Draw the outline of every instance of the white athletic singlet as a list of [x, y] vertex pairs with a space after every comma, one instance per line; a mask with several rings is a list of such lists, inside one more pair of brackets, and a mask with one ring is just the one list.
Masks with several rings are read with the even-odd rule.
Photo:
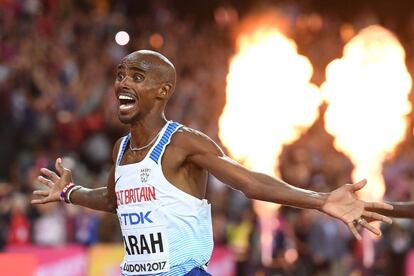
[[123, 238], [125, 255], [121, 267], [122, 275], [184, 275], [194, 268], [205, 265], [210, 259], [213, 247], [211, 216], [211, 206], [205, 199], [201, 200], [180, 190], [168, 181], [163, 174], [161, 160], [166, 147], [169, 143], [172, 135], [183, 125], [169, 121], [163, 128], [156, 142], [141, 162], [124, 165], [119, 165], [131, 135], [124, 136], [118, 154], [115, 172], [115, 188], [117, 199], [117, 214], [120, 222]]

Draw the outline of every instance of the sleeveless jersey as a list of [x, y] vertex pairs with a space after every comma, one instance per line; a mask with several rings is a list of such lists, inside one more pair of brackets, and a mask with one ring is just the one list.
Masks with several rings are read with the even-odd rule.
[[122, 157], [130, 140], [130, 134], [123, 137], [118, 154], [115, 170], [115, 190], [117, 198], [117, 213], [120, 223], [124, 246], [124, 258], [121, 264], [121, 271], [123, 275], [184, 275], [194, 268], [205, 265], [210, 259], [213, 247], [211, 215], [211, 206], [205, 199], [201, 200], [177, 188], [166, 179], [162, 170], [162, 156], [173, 135], [182, 125], [169, 121], [162, 129], [158, 138], [143, 160], [137, 163], [120, 165]]

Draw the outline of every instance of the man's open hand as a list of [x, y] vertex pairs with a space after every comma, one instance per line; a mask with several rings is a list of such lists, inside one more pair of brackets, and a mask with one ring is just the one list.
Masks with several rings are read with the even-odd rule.
[[32, 193], [38, 197], [30, 202], [36, 204], [44, 204], [46, 203], [60, 201], [60, 194], [65, 186], [69, 184], [72, 180], [71, 170], [63, 167], [61, 158], [58, 158], [55, 163], [55, 167], [58, 174], [50, 170], [43, 168], [39, 171], [45, 176], [38, 176], [38, 181], [46, 186], [46, 190], [36, 190]]
[[380, 202], [366, 202], [357, 198], [355, 192], [361, 189], [366, 185], [367, 181], [365, 179], [354, 184], [346, 184], [335, 190], [330, 193], [329, 194], [322, 208], [322, 211], [331, 216], [340, 219], [345, 223], [356, 238], [360, 240], [361, 236], [358, 232], [356, 228], [358, 224], [377, 235], [381, 235], [380, 230], [369, 224], [366, 219], [371, 221], [374, 220], [382, 221], [388, 223], [392, 223], [392, 219], [374, 212], [367, 211], [366, 209], [374, 207], [378, 209], [393, 210], [392, 206], [388, 204]]

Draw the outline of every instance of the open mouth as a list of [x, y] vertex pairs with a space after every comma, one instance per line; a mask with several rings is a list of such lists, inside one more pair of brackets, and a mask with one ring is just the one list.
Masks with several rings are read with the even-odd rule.
[[131, 96], [123, 94], [122, 94], [118, 96], [118, 98], [120, 110], [124, 111], [133, 108], [136, 102], [135, 98]]

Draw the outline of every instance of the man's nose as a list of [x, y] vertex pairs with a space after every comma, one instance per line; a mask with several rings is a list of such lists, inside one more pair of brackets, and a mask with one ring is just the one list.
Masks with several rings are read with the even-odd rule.
[[121, 86], [122, 90], [129, 90], [129, 87], [125, 85], [123, 85]]
[[128, 82], [124, 80], [127, 78], [124, 78], [121, 82], [121, 89], [124, 90], [129, 90], [127, 91], [131, 90], [127, 84]]

